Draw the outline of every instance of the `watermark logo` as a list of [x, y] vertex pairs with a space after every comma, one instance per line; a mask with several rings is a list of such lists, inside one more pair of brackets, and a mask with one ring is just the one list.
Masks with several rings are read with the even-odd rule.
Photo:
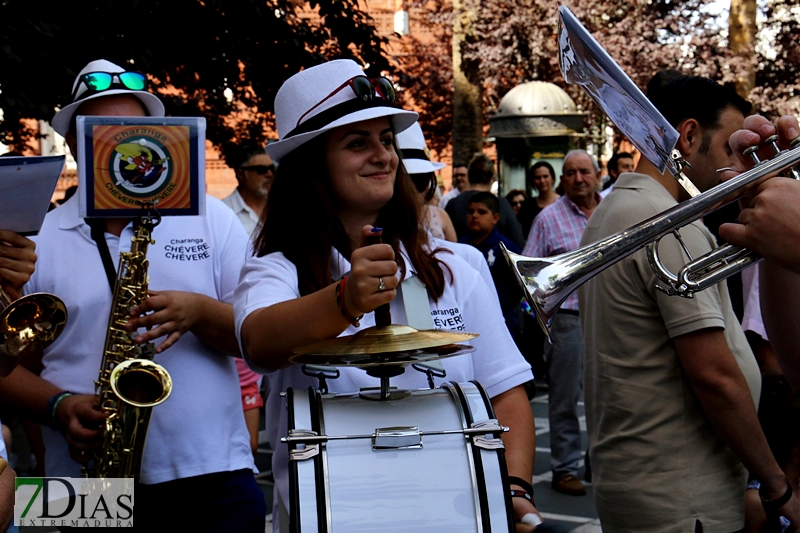
[[78, 527], [133, 527], [134, 489], [134, 479], [59, 478], [53, 477], [44, 478], [16, 478], [15, 489], [14, 526]]

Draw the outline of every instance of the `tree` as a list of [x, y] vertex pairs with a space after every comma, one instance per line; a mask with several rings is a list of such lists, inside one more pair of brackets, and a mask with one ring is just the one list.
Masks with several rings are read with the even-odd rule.
[[467, 163], [473, 154], [483, 149], [483, 136], [482, 89], [480, 77], [480, 63], [465, 57], [464, 51], [474, 39], [474, 27], [477, 16], [477, 6], [471, 5], [463, 0], [453, 0], [452, 6], [453, 16], [452, 57], [453, 93], [453, 160]]
[[746, 99], [755, 86], [756, 74], [755, 47], [757, 32], [756, 18], [757, 6], [756, 0], [731, 0], [728, 23], [729, 29], [729, 47], [732, 53], [742, 58], [745, 69], [737, 74], [735, 85], [738, 94]]
[[357, 0], [311, 0], [309, 10], [299, 0], [169, 0], [133, 0], [122, 4], [111, 0], [41, 1], [3, 0], [0, 4], [0, 18], [3, 22], [0, 38], [0, 108], [4, 112], [0, 124], [0, 141], [19, 149], [33, 134], [24, 127], [23, 119], [51, 119], [55, 107], [71, 102], [70, 87], [79, 69], [90, 60], [104, 58], [151, 75], [152, 87], [164, 100], [168, 114], [207, 117], [207, 137], [226, 154], [237, 140], [263, 141], [273, 123], [272, 108], [275, 94], [285, 79], [302, 69], [335, 57], [350, 57], [371, 65], [370, 72], [378, 72], [389, 67], [382, 50], [386, 41], [377, 35], [372, 19], [360, 10]]

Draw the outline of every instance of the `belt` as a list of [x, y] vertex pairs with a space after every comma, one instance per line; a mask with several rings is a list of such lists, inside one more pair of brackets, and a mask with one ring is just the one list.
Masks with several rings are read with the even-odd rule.
[[560, 309], [556, 312], [559, 313], [575, 316], [579, 316], [579, 311], [575, 310], [567, 309]]

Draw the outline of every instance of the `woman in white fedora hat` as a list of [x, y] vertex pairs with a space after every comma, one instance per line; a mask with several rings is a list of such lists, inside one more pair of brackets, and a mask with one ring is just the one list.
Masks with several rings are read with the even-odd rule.
[[457, 238], [455, 230], [449, 216], [442, 208], [429, 203], [437, 191], [437, 182], [435, 172], [445, 167], [447, 164], [432, 161], [422, 130], [418, 122], [397, 134], [397, 145], [401, 152], [403, 164], [418, 191], [422, 194], [424, 202], [422, 209], [422, 224], [431, 236], [437, 239], [455, 242]]
[[[535, 444], [533, 417], [522, 384], [531, 379], [530, 370], [511, 339], [489, 291], [479, 274], [458, 256], [431, 246], [419, 219], [421, 200], [397, 153], [395, 135], [415, 123], [418, 115], [395, 106], [392, 84], [384, 79], [369, 80], [353, 60], [337, 60], [304, 70], [287, 80], [276, 95], [275, 109], [279, 140], [265, 148], [274, 161], [280, 163], [271, 190], [260, 236], [256, 237], [254, 255], [246, 261], [235, 296], [236, 330], [244, 357], [254, 369], [270, 374], [270, 392], [267, 401], [267, 430], [272, 448], [275, 483], [274, 531], [288, 531], [289, 469], [287, 445], [278, 441], [287, 431], [287, 405], [278, 394], [291, 386], [295, 391], [317, 386], [317, 379], [305, 375], [299, 365], [288, 362], [294, 348], [352, 333], [375, 324], [373, 310], [389, 302], [394, 317], [405, 317], [403, 302], [395, 299], [400, 281], [413, 272], [426, 286], [431, 314], [441, 329], [461, 329], [482, 335], [470, 343], [477, 348], [475, 353], [442, 360], [449, 381], [479, 380], [487, 391], [499, 421], [512, 429], [503, 436], [511, 484], [520, 496], [512, 498], [517, 519], [537, 511], [524, 495], [530, 491]], [[330, 392], [353, 392], [380, 384], [360, 369], [340, 368], [341, 377], [327, 381]], [[427, 387], [425, 374], [408, 372], [391, 380], [393, 385], [412, 390]], [[371, 237], [381, 236], [383, 244], [366, 244]], [[370, 484], [369, 473], [363, 473], [365, 486]]]

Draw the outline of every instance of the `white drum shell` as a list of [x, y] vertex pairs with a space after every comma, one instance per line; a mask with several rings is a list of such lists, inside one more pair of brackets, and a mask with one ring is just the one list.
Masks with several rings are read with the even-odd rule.
[[[292, 478], [292, 510], [294, 531], [309, 532], [452, 532], [507, 532], [511, 524], [510, 501], [506, 492], [504, 450], [479, 449], [472, 444], [472, 438], [461, 434], [423, 435], [421, 448], [407, 449], [373, 450], [372, 439], [330, 440], [321, 446], [321, 452], [317, 458], [291, 462], [290, 474]], [[379, 428], [396, 427], [418, 427], [421, 432], [465, 429], [473, 421], [482, 421], [494, 418], [484, 391], [473, 383], [451, 383], [440, 389], [415, 391], [403, 400], [381, 401], [366, 400], [356, 395], [320, 394], [316, 392], [290, 391], [290, 429], [311, 429], [326, 436], [369, 435]]]

